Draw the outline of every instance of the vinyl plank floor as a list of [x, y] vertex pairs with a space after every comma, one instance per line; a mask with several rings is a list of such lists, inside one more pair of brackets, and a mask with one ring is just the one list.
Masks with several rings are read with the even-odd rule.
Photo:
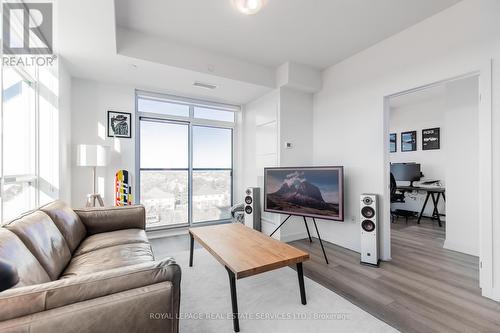
[[[307, 238], [289, 243], [308, 252], [311, 259], [304, 263], [304, 274], [310, 278], [342, 296], [363, 309], [401, 331], [410, 333], [451, 332], [500, 332], [500, 304], [481, 296], [479, 285], [479, 261], [477, 257], [443, 249], [445, 237], [445, 227], [438, 227], [437, 223], [424, 218], [419, 226], [412, 219], [406, 224], [403, 219], [391, 225], [392, 261], [382, 262], [379, 269], [359, 264], [359, 254], [327, 242], [324, 243], [330, 264], [325, 263], [318, 239], [314, 239], [311, 244]], [[156, 257], [163, 257], [189, 249], [189, 239], [187, 235], [152, 240]]]
[[445, 227], [438, 227], [437, 223], [424, 218], [419, 226], [412, 220], [407, 224], [402, 220], [392, 225], [391, 235], [392, 243], [392, 262], [382, 262], [378, 269], [359, 265], [359, 254], [324, 241], [330, 265], [325, 264], [318, 239], [314, 239], [312, 244], [307, 238], [289, 243], [309, 252], [312, 260], [304, 263], [304, 271], [305, 275], [339, 294], [365, 310], [403, 332], [500, 332], [500, 304], [481, 296], [479, 285], [479, 261], [476, 257], [444, 249]]

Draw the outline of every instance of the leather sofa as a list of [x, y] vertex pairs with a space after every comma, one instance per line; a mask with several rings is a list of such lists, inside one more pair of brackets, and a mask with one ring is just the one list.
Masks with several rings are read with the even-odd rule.
[[60, 201], [56, 201], [23, 216], [0, 228], [0, 261], [12, 266], [11, 270], [16, 276], [11, 278], [16, 284], [0, 293], [0, 332], [29, 332], [33, 333], [76, 332], [178, 332], [181, 269], [173, 259], [155, 260], [145, 232], [145, 211], [143, 206], [135, 206], [73, 210]]

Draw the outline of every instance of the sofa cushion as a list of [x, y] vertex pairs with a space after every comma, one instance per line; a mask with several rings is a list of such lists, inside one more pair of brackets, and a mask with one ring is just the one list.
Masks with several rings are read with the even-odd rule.
[[126, 266], [154, 261], [153, 253], [150, 244], [146, 243], [135, 243], [133, 244], [125, 244], [108, 247], [85, 253], [77, 256], [73, 258], [67, 268], [62, 275], [61, 278], [65, 278], [73, 276], [78, 276]]
[[51, 281], [47, 273], [38, 261], [18, 237], [10, 231], [4, 228], [0, 228], [0, 259], [12, 263], [16, 269], [19, 277], [19, 281], [16, 286], [17, 287], [38, 284]]
[[81, 209], [75, 209], [75, 213], [77, 213], [87, 230], [87, 234], [91, 235], [100, 233], [133, 228], [145, 229], [146, 219], [144, 206], [140, 205], [136, 205], [132, 206], [110, 207], [100, 207]]
[[65, 239], [70, 250], [73, 254], [74, 251], [86, 236], [87, 231], [79, 216], [69, 207], [62, 201], [58, 200], [39, 208], [44, 212], [52, 219]]
[[126, 229], [92, 235], [85, 239], [74, 253], [73, 255], [76, 256], [92, 251], [108, 247], [125, 244], [142, 243], [148, 243], [148, 239], [145, 231], [141, 229]]
[[71, 259], [71, 254], [64, 238], [59, 230], [47, 214], [41, 211], [35, 211], [9, 223], [6, 228], [16, 234], [40, 263], [47, 273], [51, 280], [56, 280], [60, 275]]

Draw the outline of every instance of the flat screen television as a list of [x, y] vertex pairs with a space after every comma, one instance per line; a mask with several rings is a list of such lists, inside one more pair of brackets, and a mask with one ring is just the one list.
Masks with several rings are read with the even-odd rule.
[[332, 166], [330, 167], [290, 167], [268, 168], [264, 168], [264, 211], [283, 214], [301, 216], [340, 221], [344, 220], [343, 166]]

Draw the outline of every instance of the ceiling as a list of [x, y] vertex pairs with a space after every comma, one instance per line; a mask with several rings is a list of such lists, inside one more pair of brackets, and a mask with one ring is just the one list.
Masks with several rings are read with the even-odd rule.
[[[234, 9], [230, 0], [65, 0], [57, 2], [55, 47], [72, 76], [105, 82], [124, 84], [132, 87], [236, 104], [245, 104], [276, 88], [276, 68], [288, 61], [321, 70], [346, 58], [454, 4], [460, 0], [267, 0], [266, 6], [257, 15], [245, 16]], [[210, 90], [192, 86], [195, 80], [216, 85], [218, 89]]]
[[172, 42], [200, 48], [260, 65], [275, 67], [285, 62], [290, 61], [320, 69], [333, 65], [372, 45], [413, 25], [455, 4], [461, 0], [269, 0], [262, 10], [255, 15], [248, 16], [241, 14], [234, 9], [231, 0], [115, 0], [117, 26], [160, 37]]

